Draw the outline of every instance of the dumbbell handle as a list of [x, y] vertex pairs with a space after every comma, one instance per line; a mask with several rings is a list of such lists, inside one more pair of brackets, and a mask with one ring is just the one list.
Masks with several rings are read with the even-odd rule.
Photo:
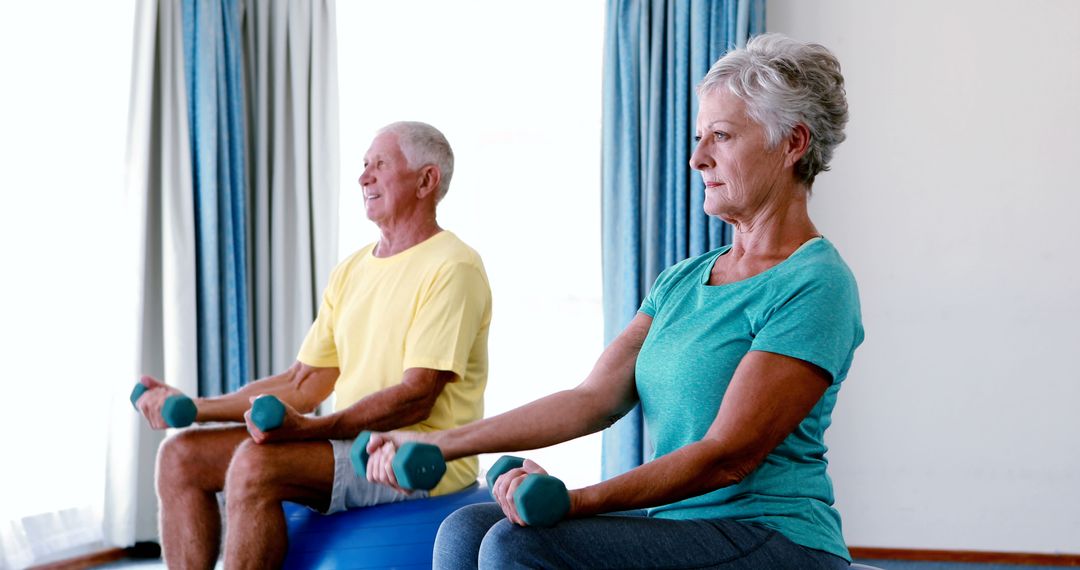
[[[405, 442], [397, 451], [392, 462], [392, 467], [399, 486], [406, 489], [430, 490], [436, 486], [446, 470], [445, 461], [438, 446], [416, 442]], [[356, 474], [366, 478], [367, 463], [370, 457], [367, 451], [367, 446], [372, 433], [364, 430], [355, 440], [350, 451], [350, 459]]]
[[285, 410], [284, 404], [274, 395], [265, 394], [256, 398], [252, 404], [251, 413], [252, 422], [263, 432], [271, 431], [281, 426], [284, 420]]
[[[167, 425], [174, 428], [183, 428], [193, 423], [197, 414], [197, 408], [191, 398], [182, 394], [174, 394], [165, 399], [161, 413]], [[144, 384], [136, 383], [130, 395], [130, 401], [137, 410], [137, 401], [148, 389]]]

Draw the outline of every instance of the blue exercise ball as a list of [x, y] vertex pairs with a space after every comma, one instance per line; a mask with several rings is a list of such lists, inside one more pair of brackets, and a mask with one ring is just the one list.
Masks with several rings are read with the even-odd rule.
[[459, 508], [475, 503], [492, 502], [488, 489], [474, 486], [461, 492], [430, 498], [356, 509], [330, 515], [322, 515], [300, 505], [289, 503], [283, 503], [288, 527], [289, 548], [284, 567], [288, 569], [410, 569], [431, 568], [433, 547], [438, 528], [444, 519]]

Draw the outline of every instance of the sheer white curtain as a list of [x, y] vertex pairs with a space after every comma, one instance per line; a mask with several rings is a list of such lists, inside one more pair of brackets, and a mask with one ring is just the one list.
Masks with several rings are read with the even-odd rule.
[[139, 540], [153, 540], [157, 537], [156, 504], [153, 482], [154, 456], [163, 434], [151, 431], [131, 409], [124, 396], [141, 373], [165, 379], [186, 393], [197, 394], [195, 249], [191, 154], [184, 71], [181, 5], [179, 1], [140, 0], [136, 10], [127, 131], [126, 174], [130, 225], [127, 239], [135, 251], [129, 259], [134, 271], [133, 355], [124, 386], [115, 386], [109, 435], [104, 528], [107, 541], [116, 546], [128, 546]]
[[124, 232], [123, 162], [134, 1], [91, 3], [75, 0], [6, 3], [0, 22], [3, 86], [0, 95], [0, 262], [3, 273], [0, 291], [0, 358], [4, 364], [3, 412], [0, 416], [0, 446], [4, 457], [0, 487], [0, 568], [18, 568], [47, 561], [100, 545], [106, 433], [112, 393], [131, 380], [128, 373], [132, 332], [131, 278]]

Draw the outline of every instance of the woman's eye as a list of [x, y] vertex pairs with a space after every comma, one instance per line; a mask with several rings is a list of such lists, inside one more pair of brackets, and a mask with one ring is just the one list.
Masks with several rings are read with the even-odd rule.
[[714, 138], [719, 141], [727, 140], [727, 139], [731, 137], [725, 132], [720, 131], [714, 132]]

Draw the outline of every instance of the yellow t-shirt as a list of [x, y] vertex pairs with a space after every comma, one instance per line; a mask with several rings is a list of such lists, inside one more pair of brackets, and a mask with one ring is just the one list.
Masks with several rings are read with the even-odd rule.
[[[427, 240], [391, 257], [379, 258], [372, 254], [375, 244], [368, 245], [345, 260], [332, 273], [317, 315], [298, 354], [298, 360], [313, 367], [339, 367], [340, 375], [335, 387], [335, 410], [345, 409], [364, 397], [400, 383], [405, 369], [424, 368], [454, 372], [458, 377], [444, 387], [428, 419], [404, 429], [424, 431], [446, 430], [481, 419], [488, 368], [487, 340], [491, 315], [491, 292], [480, 256], [450, 231], [442, 231]], [[439, 495], [459, 490], [475, 482], [479, 470], [476, 456], [449, 462], [446, 474], [431, 495]]]

